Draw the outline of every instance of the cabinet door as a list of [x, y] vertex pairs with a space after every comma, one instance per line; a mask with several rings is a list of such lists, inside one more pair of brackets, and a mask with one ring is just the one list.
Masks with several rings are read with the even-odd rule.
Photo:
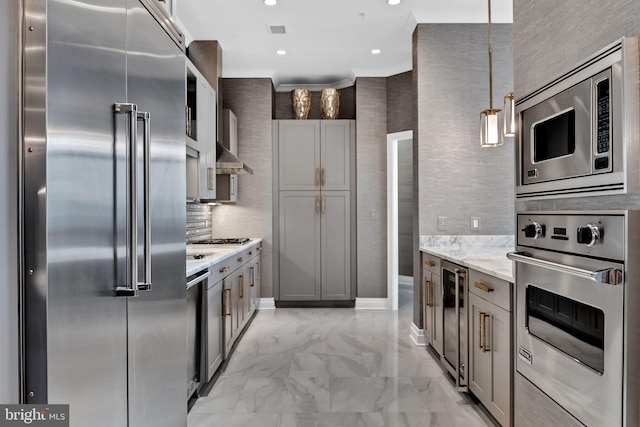
[[280, 192], [279, 241], [280, 245], [279, 264], [280, 286], [280, 300], [298, 301], [305, 300], [320, 300], [321, 296], [320, 287], [320, 264], [320, 196], [318, 192], [292, 191]]
[[205, 381], [209, 381], [213, 376], [215, 372], [222, 362], [223, 357], [222, 352], [222, 320], [224, 315], [222, 312], [222, 304], [223, 300], [222, 293], [222, 281], [207, 290], [207, 320], [206, 324], [207, 330], [207, 365]]
[[433, 285], [432, 274], [428, 269], [423, 269], [423, 277], [422, 281], [424, 300], [424, 316], [423, 323], [425, 340], [429, 344], [433, 346], [434, 320], [434, 307], [433, 303], [435, 295]]
[[278, 124], [279, 128], [278, 154], [279, 158], [279, 190], [319, 190], [321, 177], [320, 163], [320, 122], [316, 120], [280, 120]]
[[252, 279], [253, 277], [251, 288], [251, 312], [255, 311], [258, 308], [260, 296], [260, 257], [258, 256], [255, 260], [253, 266], [253, 274]]
[[[511, 327], [511, 317], [509, 312], [473, 294], [469, 294], [469, 340], [470, 372], [469, 388], [497, 420], [503, 425], [509, 425], [511, 416]], [[485, 347], [484, 352], [481, 346]]]
[[215, 199], [216, 195], [215, 187], [216, 181], [216, 134], [217, 136], [216, 121], [217, 114], [216, 109], [217, 97], [215, 91], [200, 74], [198, 77], [198, 112], [197, 129], [198, 140], [201, 150], [199, 154], [199, 197], [202, 199]]
[[349, 300], [351, 295], [350, 240], [351, 236], [350, 221], [350, 193], [346, 191], [333, 191], [321, 193], [321, 247], [322, 255], [321, 259], [322, 300]]
[[351, 121], [321, 121], [321, 165], [321, 182], [323, 191], [345, 190], [350, 190], [350, 131]]
[[433, 319], [434, 319], [433, 326], [433, 337], [432, 346], [437, 353], [441, 355], [443, 354], [444, 346], [444, 314], [443, 301], [444, 295], [440, 275], [432, 274], [432, 282], [433, 306], [432, 308], [434, 312]]

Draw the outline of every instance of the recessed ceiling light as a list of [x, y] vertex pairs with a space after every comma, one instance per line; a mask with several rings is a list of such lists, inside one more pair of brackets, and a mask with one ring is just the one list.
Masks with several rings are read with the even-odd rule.
[[264, 4], [268, 6], [273, 6], [277, 4], [277, 0], [264, 0]]
[[381, 50], [379, 49], [372, 49], [371, 52], [372, 54], [377, 55], [381, 53]]
[[396, 5], [400, 4], [401, 0], [387, 0], [387, 3], [390, 5]]
[[286, 55], [287, 51], [286, 53], [286, 50], [284, 50], [280, 49], [282, 50], [278, 50], [275, 52], [279, 55]]

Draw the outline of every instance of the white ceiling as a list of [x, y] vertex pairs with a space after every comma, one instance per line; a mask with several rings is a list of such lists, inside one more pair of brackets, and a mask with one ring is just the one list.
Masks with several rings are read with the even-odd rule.
[[[193, 40], [218, 40], [223, 50], [223, 77], [270, 77], [281, 91], [303, 84], [307, 87], [344, 87], [353, 84], [355, 77], [384, 77], [410, 70], [412, 66], [412, 33], [416, 23], [487, 23], [487, 2], [482, 0], [403, 0], [399, 6], [389, 6], [385, 0], [279, 0], [277, 6], [265, 6], [261, 0], [174, 0], [177, 19], [186, 31], [187, 43]], [[512, 0], [492, 0], [492, 23], [512, 23]], [[287, 32], [283, 35], [271, 34], [269, 26], [284, 25]], [[281, 57], [275, 53], [279, 49], [287, 50], [287, 54]], [[379, 55], [370, 54], [374, 47], [383, 50]]]

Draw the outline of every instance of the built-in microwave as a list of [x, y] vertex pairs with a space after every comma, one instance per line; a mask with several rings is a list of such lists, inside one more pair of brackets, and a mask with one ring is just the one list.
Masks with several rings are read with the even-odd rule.
[[517, 186], [516, 191], [518, 197], [544, 197], [562, 195], [580, 195], [629, 192], [638, 192], [638, 164], [630, 159], [638, 159], [639, 131], [638, 123], [639, 119], [638, 38], [625, 38], [599, 52], [570, 71], [516, 102], [516, 115], [518, 122]]

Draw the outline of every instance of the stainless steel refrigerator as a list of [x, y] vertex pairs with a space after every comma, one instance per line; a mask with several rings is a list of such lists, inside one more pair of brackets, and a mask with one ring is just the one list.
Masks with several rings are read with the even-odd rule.
[[185, 63], [178, 35], [148, 12], [155, 8], [134, 0], [24, 0], [24, 139], [23, 143], [24, 311], [24, 403], [70, 404], [71, 427], [107, 427], [186, 426], [185, 201], [184, 101], [185, 97]]

